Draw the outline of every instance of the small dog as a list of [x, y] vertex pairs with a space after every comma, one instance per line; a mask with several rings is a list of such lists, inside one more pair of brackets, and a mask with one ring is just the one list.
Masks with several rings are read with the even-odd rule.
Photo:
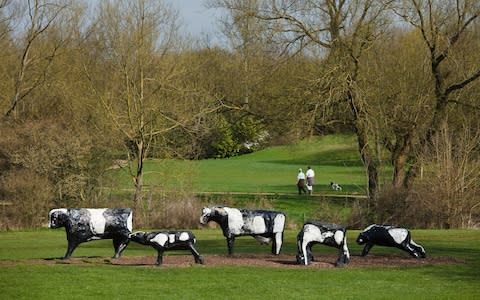
[[330, 188], [333, 190], [341, 191], [342, 189], [342, 187], [337, 183], [331, 182], [330, 184]]

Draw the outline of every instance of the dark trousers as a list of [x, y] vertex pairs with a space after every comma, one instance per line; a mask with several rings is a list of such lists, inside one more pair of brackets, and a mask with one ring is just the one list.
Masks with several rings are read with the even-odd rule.
[[302, 192], [306, 194], [307, 193], [305, 189], [305, 181], [304, 179], [300, 179], [297, 184], [298, 189], [298, 193], [301, 194]]

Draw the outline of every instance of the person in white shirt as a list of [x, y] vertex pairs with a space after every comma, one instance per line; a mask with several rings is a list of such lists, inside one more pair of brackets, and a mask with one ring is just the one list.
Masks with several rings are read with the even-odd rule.
[[305, 189], [305, 174], [302, 170], [301, 167], [298, 171], [297, 180], [298, 193], [301, 194], [302, 192], [302, 190], [305, 194], [307, 193]]
[[315, 174], [314, 170], [309, 166], [307, 168], [306, 175], [307, 185], [307, 189], [309, 194], [312, 194], [313, 190], [313, 187]]

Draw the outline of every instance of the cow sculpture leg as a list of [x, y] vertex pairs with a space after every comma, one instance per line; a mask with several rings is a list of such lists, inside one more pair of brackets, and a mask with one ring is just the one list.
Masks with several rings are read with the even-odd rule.
[[313, 243], [306, 243], [304, 242], [301, 249], [302, 249], [302, 253], [301, 263], [307, 265], [311, 262], [314, 261], [314, 258], [312, 250]]
[[190, 250], [195, 259], [195, 263], [199, 264], [203, 264], [204, 262], [203, 258], [195, 248], [193, 244], [191, 242], [189, 245]]
[[161, 247], [157, 248], [157, 252], [158, 252], [156, 265], [158, 266], [162, 265], [163, 261], [163, 258], [164, 248], [159, 248]]
[[[189, 243], [187, 248], [189, 248], [191, 252], [194, 257], [195, 261], [195, 263], [199, 264], [203, 264], [204, 262], [203, 258], [195, 248], [193, 244], [191, 243]], [[156, 266], [161, 266], [163, 263], [163, 255], [166, 249], [163, 247], [157, 246], [159, 247], [154, 247], [157, 251], [158, 255], [157, 256]]]
[[413, 246], [417, 255], [416, 257], [419, 257], [426, 258], [426, 254], [423, 248], [423, 247], [420, 246], [416, 244], [415, 245], [413, 241], [412, 242], [414, 245]]
[[307, 265], [309, 264], [309, 262], [313, 261], [313, 257], [311, 249], [311, 244], [308, 242], [302, 239], [301, 241], [300, 238], [297, 242], [297, 246], [299, 250], [297, 255], [296, 258], [298, 264]]
[[231, 255], [234, 253], [234, 245], [235, 237], [233, 236], [225, 238], [227, 239], [228, 254]]
[[413, 257], [418, 258], [419, 256], [417, 252], [411, 247], [409, 245], [405, 245], [405, 246], [401, 248], [403, 250], [407, 252]]
[[274, 235], [274, 237], [272, 243], [272, 254], [277, 255], [279, 255], [282, 245], [283, 237], [283, 231], [281, 232], [276, 232]]
[[407, 252], [413, 257], [418, 258], [420, 257], [425, 258], [426, 256], [422, 248], [413, 241], [414, 240], [409, 239], [409, 242], [404, 244], [402, 248], [401, 249]]
[[343, 267], [343, 265], [349, 262], [349, 258], [350, 256], [349, 251], [347, 246], [346, 233], [347, 232], [343, 232], [342, 234], [343, 236], [343, 240], [340, 245], [339, 248], [339, 256], [336, 262], [336, 266], [339, 267]]
[[401, 249], [407, 252], [413, 257], [417, 258], [421, 257], [424, 258], [426, 257], [425, 252], [424, 252], [422, 247], [415, 243], [411, 237], [411, 233], [409, 231], [407, 237], [405, 240], [402, 244], [402, 248]]
[[306, 261], [308, 262], [315, 261], [315, 259], [313, 255], [312, 248], [313, 244], [311, 243], [307, 245], [305, 249], [306, 249], [306, 253], [305, 255], [307, 259]]
[[364, 249], [362, 251], [361, 256], [366, 256], [369, 252], [373, 246], [373, 244], [371, 243], [367, 243], [366, 245], [365, 243]]
[[66, 253], [63, 259], [69, 259], [71, 256], [73, 252], [80, 243], [76, 241], [70, 241], [72, 240], [68, 241], [68, 244]]
[[111, 258], [115, 258], [115, 259], [120, 257], [123, 251], [127, 246], [129, 243], [129, 239], [127, 238], [121, 237], [119, 238], [115, 238], [113, 239], [113, 243], [115, 251], [114, 256]]
[[345, 252], [345, 248], [347, 248], [343, 245], [341, 245], [341, 247], [339, 249], [339, 256], [336, 262], [336, 267], [343, 267], [343, 265], [349, 262], [349, 257], [348, 248]]

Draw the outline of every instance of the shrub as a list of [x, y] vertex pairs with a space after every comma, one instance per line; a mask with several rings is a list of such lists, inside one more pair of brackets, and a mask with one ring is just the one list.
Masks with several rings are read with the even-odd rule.
[[419, 178], [416, 179], [415, 184], [407, 189], [403, 188], [385, 187], [379, 194], [373, 211], [375, 222], [380, 222], [411, 227], [432, 228], [471, 228], [480, 226], [480, 202], [478, 198], [480, 191], [480, 159], [478, 155], [478, 145], [480, 141], [480, 134], [478, 130], [474, 130], [469, 126], [457, 128], [451, 132], [445, 124], [441, 129], [432, 139], [431, 144], [419, 156], [419, 162], [422, 166]]
[[[348, 220], [347, 216], [348, 216], [342, 208], [337, 204], [332, 203], [327, 199], [318, 202], [318, 208], [313, 213], [312, 217], [314, 220], [318, 220], [329, 223], [342, 224], [347, 224]], [[349, 201], [345, 200], [345, 209], [348, 205]]]
[[53, 199], [53, 187], [47, 179], [28, 169], [22, 169], [9, 172], [7, 176], [3, 177], [1, 181], [3, 188], [4, 199], [8, 199], [8, 202], [3, 205], [2, 217], [0, 219], [0, 230], [10, 230], [24, 228], [32, 228], [44, 225], [46, 224], [46, 217], [52, 204], [50, 199]]
[[135, 227], [144, 228], [166, 228], [170, 229], [191, 228], [200, 228], [199, 218], [202, 206], [201, 202], [195, 198], [193, 194], [182, 191], [163, 191], [158, 189], [152, 188], [144, 198], [141, 207], [141, 211], [134, 212], [135, 222]]
[[103, 157], [95, 153], [94, 143], [89, 135], [68, 127], [53, 120], [34, 120], [21, 123], [2, 124], [2, 138], [0, 142], [0, 179], [2, 183], [0, 187], [0, 195], [5, 203], [12, 203], [11, 207], [5, 204], [2, 213], [4, 215], [3, 228], [12, 227], [33, 227], [45, 222], [48, 208], [59, 207], [78, 207], [90, 204], [95, 196], [97, 184], [101, 174], [106, 168]]

